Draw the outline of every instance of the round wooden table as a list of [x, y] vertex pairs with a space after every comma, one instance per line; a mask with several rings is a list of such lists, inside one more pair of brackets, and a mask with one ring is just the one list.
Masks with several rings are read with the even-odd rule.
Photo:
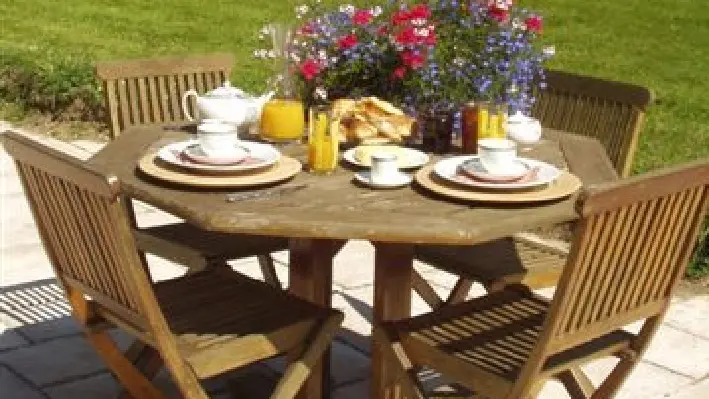
[[[370, 240], [375, 246], [375, 265], [374, 323], [410, 316], [413, 261], [413, 249], [416, 244], [473, 244], [504, 237], [523, 230], [577, 219], [575, 208], [576, 195], [555, 202], [521, 205], [504, 205], [458, 202], [436, 196], [415, 185], [401, 189], [376, 191], [353, 184], [353, 170], [343, 166], [330, 176], [321, 176], [301, 173], [285, 184], [299, 188], [279, 195], [277, 189], [263, 188], [254, 190], [274, 190], [272, 195], [229, 202], [227, 198], [233, 191], [196, 189], [164, 183], [144, 177], [136, 169], [136, 164], [143, 154], [151, 148], [188, 137], [188, 133], [176, 129], [148, 126], [128, 129], [96, 155], [89, 162], [100, 170], [117, 176], [126, 195], [165, 210], [203, 229], [229, 233], [242, 233], [290, 237], [290, 292], [320, 305], [330, 306], [331, 298], [333, 258], [348, 239]], [[524, 156], [541, 159], [569, 169], [587, 185], [618, 178], [603, 148], [597, 140], [545, 129], [543, 140]], [[379, 351], [372, 349], [372, 398], [387, 397], [386, 370]], [[301, 397], [320, 398], [323, 394], [322, 383], [329, 364], [326, 360], [320, 370], [315, 370]], [[307, 150], [299, 144], [281, 148], [288, 155], [304, 160]]]

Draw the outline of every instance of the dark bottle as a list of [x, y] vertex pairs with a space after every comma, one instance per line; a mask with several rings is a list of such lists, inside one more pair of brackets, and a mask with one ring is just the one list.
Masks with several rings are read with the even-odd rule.
[[463, 154], [477, 154], [477, 146], [479, 131], [479, 126], [478, 122], [479, 116], [479, 105], [474, 102], [469, 102], [463, 106], [462, 113], [462, 129], [461, 150]]
[[445, 154], [450, 152], [452, 140], [453, 118], [450, 112], [430, 112], [423, 115], [422, 138], [422, 150], [426, 152], [432, 152], [438, 154]]

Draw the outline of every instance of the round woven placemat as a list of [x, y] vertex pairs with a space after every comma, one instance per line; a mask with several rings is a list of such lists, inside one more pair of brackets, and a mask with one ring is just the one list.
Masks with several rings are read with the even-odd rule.
[[242, 173], [235, 175], [213, 175], [195, 174], [161, 160], [156, 156], [156, 152], [150, 152], [141, 158], [137, 167], [144, 173], [156, 179], [182, 185], [200, 187], [247, 187], [273, 184], [288, 179], [301, 171], [302, 165], [298, 160], [284, 156], [273, 166], [263, 169], [259, 169], [249, 173]]
[[449, 182], [437, 176], [434, 171], [434, 165], [430, 164], [419, 170], [415, 176], [416, 182], [423, 187], [440, 195], [461, 200], [507, 203], [524, 203], [548, 201], [567, 197], [580, 189], [583, 185], [577, 176], [562, 170], [560, 177], [553, 182], [543, 187], [530, 190], [487, 190], [459, 185]]

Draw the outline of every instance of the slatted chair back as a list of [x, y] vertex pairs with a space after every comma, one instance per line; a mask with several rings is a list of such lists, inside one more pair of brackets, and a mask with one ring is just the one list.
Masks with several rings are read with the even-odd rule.
[[68, 291], [75, 291], [86, 297], [90, 297], [100, 313], [143, 331], [147, 330], [147, 317], [144, 307], [141, 303], [137, 283], [148, 284], [147, 280], [141, 281], [140, 276], [146, 278], [137, 254], [125, 212], [118, 199], [118, 181], [114, 178], [110, 178], [89, 169], [78, 160], [62, 152], [45, 146], [21, 133], [3, 133], [2, 141], [7, 151], [14, 159], [44, 245], [60, 282]]
[[[96, 75], [102, 82], [111, 138], [115, 138], [129, 126], [148, 124], [163, 124], [184, 121], [185, 117], [182, 110], [183, 94], [192, 88], [201, 94], [222, 85], [230, 76], [234, 60], [231, 54], [215, 54], [210, 55], [175, 58], [163, 58], [136, 60], [101, 62], [96, 65]], [[187, 107], [194, 116], [195, 104], [191, 100]]]
[[630, 174], [633, 160], [647, 107], [653, 102], [653, 95], [647, 88], [627, 83], [616, 82], [558, 71], [551, 70], [546, 73], [547, 88], [540, 92], [531, 113], [546, 127], [597, 138], [604, 146], [619, 175], [625, 177]]
[[[696, 238], [707, 211], [709, 200], [709, 159], [690, 164], [599, 186], [589, 188], [579, 204], [579, 210], [582, 216], [566, 267], [563, 272], [533, 359], [541, 360], [540, 368], [548, 357], [610, 333], [638, 320], [652, 321], [651, 328], [641, 330], [641, 341], [647, 343], [667, 308], [674, 288], [683, 275], [696, 243]], [[632, 349], [642, 354], [642, 344]]]

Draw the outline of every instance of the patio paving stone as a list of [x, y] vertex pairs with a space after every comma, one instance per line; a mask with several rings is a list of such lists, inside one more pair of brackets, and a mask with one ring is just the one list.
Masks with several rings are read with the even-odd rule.
[[654, 399], [701, 399], [709, 397], [709, 378], [705, 378], [705, 379], [697, 383], [684, 387], [670, 395], [659, 396]]
[[0, 353], [0, 363], [7, 364], [34, 384], [40, 386], [56, 383], [69, 379], [77, 379], [94, 374], [105, 369], [104, 363], [98, 357], [96, 353], [86, 342], [82, 336], [74, 336], [56, 339], [34, 345]]
[[645, 360], [664, 367], [681, 374], [692, 377], [696, 379], [702, 378], [709, 374], [709, 340], [687, 333], [666, 325], [662, 325], [655, 336], [644, 356]]
[[15, 399], [46, 399], [47, 397], [41, 393], [27, 382], [21, 378], [13, 371], [6, 366], [0, 364], [0, 398]]
[[6, 324], [0, 316], [0, 353], [7, 350], [13, 349], [19, 347], [28, 345], [30, 342], [23, 337], [15, 331], [14, 332], [13, 327]]
[[120, 386], [115, 379], [110, 373], [106, 372], [85, 378], [44, 388], [44, 392], [52, 399], [70, 399], [87, 398], [114, 397], [119, 391]]
[[683, 298], [676, 298], [670, 307], [665, 320], [665, 324], [703, 338], [709, 339], [709, 295], [703, 295], [687, 299]]

